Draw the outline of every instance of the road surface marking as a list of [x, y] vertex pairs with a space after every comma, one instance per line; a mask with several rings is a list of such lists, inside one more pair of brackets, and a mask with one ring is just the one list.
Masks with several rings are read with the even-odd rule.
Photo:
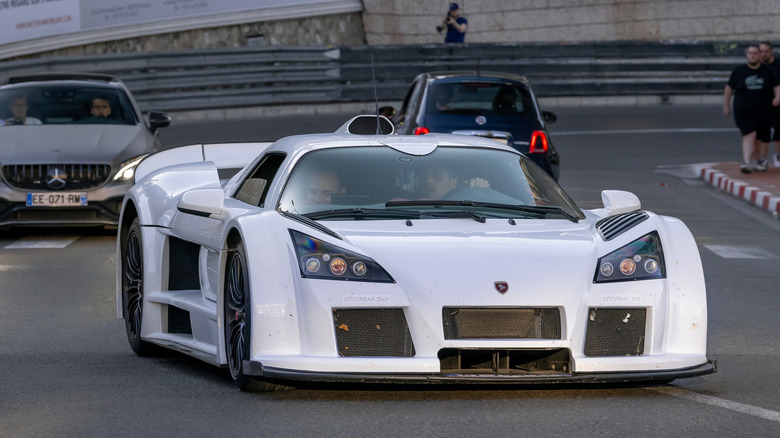
[[648, 387], [648, 389], [668, 395], [714, 406], [776, 422], [780, 422], [780, 412], [770, 410], [754, 406], [706, 395], [675, 387]]
[[65, 248], [79, 238], [78, 236], [44, 237], [38, 236], [32, 236], [23, 238], [5, 246], [4, 249], [38, 249], [61, 248]]
[[717, 245], [703, 245], [708, 249], [723, 258], [738, 259], [778, 259], [779, 257], [767, 251], [760, 248], [741, 246]]
[[581, 135], [595, 135], [618, 134], [654, 134], [677, 133], [694, 133], [717, 132], [729, 132], [736, 131], [736, 128], [681, 128], [677, 129], [644, 129], [622, 130], [598, 130], [576, 131], [567, 131], [557, 132], [553, 130], [551, 133], [554, 136]]

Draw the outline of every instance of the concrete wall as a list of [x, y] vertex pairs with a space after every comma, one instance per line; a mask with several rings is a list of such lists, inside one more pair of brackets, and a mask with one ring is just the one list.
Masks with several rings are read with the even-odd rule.
[[[639, 40], [643, 41], [780, 40], [780, 1], [775, 0], [517, 0], [460, 0], [461, 14], [469, 20], [466, 42], [593, 41]], [[445, 16], [450, 1], [440, 0], [363, 0], [364, 6], [363, 19], [367, 43], [371, 45], [435, 43], [443, 42], [444, 36], [435, 31]]]
[[[37, 53], [28, 57], [113, 54], [124, 53], [144, 53], [198, 49], [237, 48], [251, 46], [335, 46], [339, 45], [358, 46], [366, 44], [360, 12], [280, 20], [223, 26], [151, 35], [77, 46]], [[23, 56], [14, 59], [29, 58]]]

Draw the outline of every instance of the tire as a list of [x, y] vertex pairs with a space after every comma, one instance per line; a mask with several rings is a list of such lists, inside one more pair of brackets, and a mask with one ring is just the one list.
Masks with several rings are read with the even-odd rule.
[[137, 355], [146, 356], [153, 354], [156, 349], [154, 345], [141, 339], [141, 332], [143, 317], [143, 262], [141, 228], [138, 218], [135, 218], [121, 242], [122, 254], [122, 292], [123, 312], [127, 337], [131, 348]]
[[234, 383], [241, 391], [259, 392], [288, 390], [293, 388], [264, 381], [245, 375], [243, 370], [244, 362], [249, 359], [251, 326], [252, 321], [251, 314], [247, 309], [251, 309], [251, 300], [245, 251], [243, 243], [239, 242], [236, 247], [228, 251], [225, 277], [224, 304], [224, 335], [227, 364]]

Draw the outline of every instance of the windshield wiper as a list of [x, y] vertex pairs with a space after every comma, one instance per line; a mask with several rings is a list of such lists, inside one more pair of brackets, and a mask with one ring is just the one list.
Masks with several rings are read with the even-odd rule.
[[526, 212], [541, 214], [559, 214], [576, 223], [580, 218], [557, 206], [541, 206], [517, 204], [504, 204], [496, 203], [478, 202], [467, 200], [458, 201], [452, 200], [412, 200], [408, 201], [390, 201], [385, 204], [386, 207], [430, 206], [435, 207], [456, 207], [460, 206], [473, 207], [478, 207]]
[[330, 218], [347, 217], [358, 219], [370, 218], [374, 219], [381, 218], [394, 218], [415, 219], [420, 217], [420, 213], [416, 211], [402, 210], [368, 209], [360, 207], [350, 208], [326, 210], [308, 213], [302, 215], [313, 220]]

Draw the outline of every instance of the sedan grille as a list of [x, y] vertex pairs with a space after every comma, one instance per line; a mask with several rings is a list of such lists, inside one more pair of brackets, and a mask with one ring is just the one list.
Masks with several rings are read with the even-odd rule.
[[367, 356], [384, 357], [412, 357], [416, 354], [403, 309], [395, 308], [368, 309], [333, 309], [333, 318], [337, 344], [338, 354], [343, 357]]
[[111, 166], [107, 164], [58, 164], [31, 164], [5, 165], [2, 169], [3, 177], [8, 184], [14, 188], [26, 190], [84, 190], [98, 187], [106, 183], [111, 174]]
[[445, 339], [561, 339], [561, 323], [560, 312], [558, 308], [462, 308], [444, 307], [443, 312], [443, 319]]

